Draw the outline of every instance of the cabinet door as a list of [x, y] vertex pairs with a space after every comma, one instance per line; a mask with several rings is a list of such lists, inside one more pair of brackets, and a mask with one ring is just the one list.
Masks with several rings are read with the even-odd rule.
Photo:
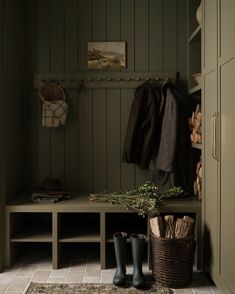
[[206, 268], [210, 271], [213, 277], [218, 271], [218, 208], [218, 161], [214, 158], [215, 144], [214, 136], [216, 135], [214, 131], [217, 117], [217, 87], [214, 86], [217, 85], [217, 71], [216, 69], [204, 75], [204, 118], [204, 136], [205, 140], [204, 147], [204, 218], [204, 242], [205, 246], [204, 251], [204, 259]]
[[204, 263], [207, 269], [211, 274], [213, 278], [218, 271], [218, 191], [218, 162], [215, 153], [219, 151], [214, 148], [219, 144], [216, 145], [215, 136], [218, 138], [218, 133], [215, 133], [218, 121], [218, 93], [217, 86], [218, 82], [217, 65], [217, 14], [217, 2], [214, 0], [204, 0], [204, 14], [203, 39], [203, 75], [204, 80], [203, 95], [203, 103], [204, 139], [204, 197], [203, 201], [204, 213]]
[[235, 293], [235, 282], [234, 275], [235, 255], [234, 251], [235, 237], [235, 232], [234, 228], [235, 220], [235, 215], [234, 211], [235, 203], [235, 159], [234, 155], [235, 145], [234, 131], [235, 119], [234, 113], [235, 105], [235, 40], [234, 35], [235, 19], [234, 15], [235, 11], [235, 0], [219, 0], [219, 18], [220, 22], [219, 29], [219, 54], [220, 56], [219, 61], [220, 93], [221, 115], [221, 177], [220, 181], [221, 183], [220, 218], [220, 237], [221, 241], [220, 254], [220, 267], [219, 269], [222, 280], [229, 290], [233, 293]]
[[234, 128], [235, 122], [235, 117], [234, 113], [235, 105], [235, 60], [234, 58], [220, 66], [221, 88], [221, 221], [221, 230], [220, 234], [221, 240], [220, 257], [221, 255], [220, 269], [220, 273], [223, 280], [232, 293], [235, 293], [235, 276], [234, 272], [235, 260], [235, 229], [234, 231], [235, 218], [235, 145]]

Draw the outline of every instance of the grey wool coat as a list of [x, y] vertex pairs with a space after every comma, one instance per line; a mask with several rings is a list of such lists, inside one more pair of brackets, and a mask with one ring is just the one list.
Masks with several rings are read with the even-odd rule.
[[123, 150], [123, 160], [127, 162], [137, 163], [141, 167], [150, 169], [152, 181], [156, 183], [159, 187], [168, 188], [176, 185], [181, 187], [188, 192], [189, 170], [188, 164], [189, 156], [190, 140], [186, 117], [184, 113], [181, 98], [177, 92], [175, 87], [172, 83], [168, 82], [159, 87], [159, 84], [146, 82], [136, 89], [135, 96], [131, 108]]

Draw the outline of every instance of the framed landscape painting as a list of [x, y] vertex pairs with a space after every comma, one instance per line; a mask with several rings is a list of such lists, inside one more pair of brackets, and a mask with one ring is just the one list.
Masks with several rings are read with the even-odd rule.
[[118, 69], [125, 68], [126, 66], [126, 43], [124, 42], [88, 42], [88, 69]]

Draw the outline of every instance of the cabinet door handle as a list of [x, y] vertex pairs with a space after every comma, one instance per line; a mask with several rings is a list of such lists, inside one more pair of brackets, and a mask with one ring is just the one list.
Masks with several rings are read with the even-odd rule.
[[217, 120], [218, 114], [217, 112], [212, 115], [212, 157], [216, 160], [217, 160], [218, 162], [219, 158], [217, 154], [217, 126], [216, 122]]

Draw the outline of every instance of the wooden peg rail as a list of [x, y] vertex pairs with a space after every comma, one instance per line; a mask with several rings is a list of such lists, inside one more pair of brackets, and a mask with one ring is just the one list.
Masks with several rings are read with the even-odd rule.
[[55, 82], [59, 84], [63, 87], [68, 89], [79, 88], [114, 88], [118, 89], [123, 88], [135, 88], [145, 81], [157, 81], [162, 82], [166, 80], [170, 80], [174, 83], [179, 75], [175, 72], [122, 72], [105, 72], [97, 71], [98, 72], [62, 73], [41, 73], [35, 74], [34, 79], [34, 86], [36, 89], [39, 88], [48, 82]]

